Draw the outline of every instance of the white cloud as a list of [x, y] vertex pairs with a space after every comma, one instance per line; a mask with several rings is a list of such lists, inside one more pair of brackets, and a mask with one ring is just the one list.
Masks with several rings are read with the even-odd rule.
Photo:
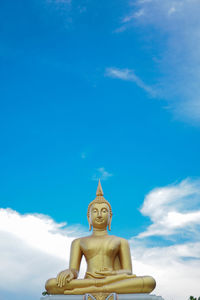
[[113, 78], [116, 78], [127, 81], [131, 81], [135, 83], [138, 86], [144, 90], [152, 96], [154, 96], [156, 95], [156, 91], [151, 87], [147, 85], [137, 76], [133, 70], [127, 69], [109, 68], [107, 68], [105, 74], [105, 76]]
[[[199, 232], [200, 220], [200, 180], [185, 179], [181, 182], [164, 187], [154, 189], [145, 197], [143, 205], [141, 209], [142, 214], [149, 217], [153, 223], [146, 230], [131, 240], [131, 249], [133, 249], [133, 263], [135, 267], [135, 272], [139, 275], [150, 273], [157, 279], [157, 287], [155, 292], [162, 295], [165, 300], [187, 300], [190, 295], [200, 296], [200, 287], [198, 281], [200, 277], [200, 236]], [[166, 241], [162, 243], [162, 239], [168, 239], [170, 246], [166, 246]], [[159, 237], [159, 247], [158, 240], [154, 238]], [[148, 247], [149, 243], [152, 246]]]
[[69, 258], [71, 241], [76, 237], [84, 234], [82, 230], [76, 226], [74, 229], [69, 227], [64, 227], [65, 224], [58, 224], [49, 217], [43, 215], [31, 214], [22, 215], [10, 209], [0, 209], [0, 286], [1, 294], [6, 294], [6, 300], [13, 299], [13, 294], [22, 299], [28, 297], [30, 300], [39, 298], [44, 290], [44, 285], [46, 280], [51, 277], [54, 277], [58, 272], [67, 267]]
[[133, 271], [138, 275], [152, 275], [156, 280], [157, 284], [156, 288], [153, 292], [153, 294], [160, 295], [166, 300], [188, 300], [190, 295], [196, 296], [196, 297], [200, 296], [200, 288], [199, 284], [200, 272], [200, 254], [199, 252], [200, 242], [193, 243], [179, 244], [171, 246], [159, 247], [147, 247], [145, 242], [138, 242], [135, 238], [130, 241], [133, 258]]
[[[198, 207], [200, 199], [200, 181], [188, 179], [178, 183], [164, 187], [152, 190], [145, 198], [142, 208], [142, 213], [151, 218], [153, 224], [149, 226], [145, 232], [136, 237], [131, 238], [130, 243], [133, 262], [133, 272], [137, 275], [152, 275], [157, 280], [157, 286], [153, 294], [162, 295], [165, 300], [187, 300], [190, 295], [200, 296], [200, 288], [199, 284], [200, 272], [200, 238], [196, 228], [199, 223], [199, 211]], [[10, 209], [0, 209], [0, 280], [1, 300], [9, 300], [13, 299], [13, 294], [16, 300], [35, 299], [39, 299], [41, 293], [44, 289], [44, 284], [47, 279], [54, 276], [60, 271], [68, 267], [71, 241], [78, 236], [82, 236], [87, 235], [81, 227], [76, 226], [72, 228], [63, 223], [59, 224], [49, 217], [44, 215], [34, 214], [29, 214], [23, 215]], [[186, 241], [179, 241], [176, 238], [170, 241], [170, 245], [159, 246], [156, 241], [152, 239], [150, 248], [149, 245], [149, 240], [156, 230], [162, 238], [172, 236], [179, 230], [179, 234], [186, 231], [188, 232]], [[167, 218], [171, 211], [181, 215], [181, 218]], [[84, 272], [84, 262], [81, 272], [83, 277]], [[152, 229], [152, 225], [157, 226]]]
[[97, 181], [100, 179], [101, 180], [106, 180], [113, 176], [113, 174], [112, 174], [107, 171], [106, 171], [104, 167], [99, 167], [101, 168], [96, 169], [96, 173], [92, 176], [92, 180]]
[[[167, 101], [169, 107], [177, 117], [194, 124], [199, 124], [200, 120], [200, 60], [199, 56], [200, 50], [200, 0], [151, 0], [145, 1], [138, 0], [131, 2], [129, 14], [123, 18], [122, 25], [116, 32], [123, 32], [131, 26], [140, 26], [140, 30], [143, 29], [143, 35], [148, 37], [146, 42], [156, 45], [159, 51], [155, 51], [157, 56], [153, 58], [157, 70], [160, 74], [157, 79], [157, 86], [159, 86], [159, 96]], [[149, 31], [152, 34], [149, 36]]]
[[145, 198], [141, 211], [142, 214], [149, 217], [153, 223], [153, 224], [149, 226], [145, 232], [139, 234], [139, 237], [143, 237], [159, 235], [162, 236], [167, 236], [175, 234], [179, 234], [184, 228], [184, 234], [191, 232], [194, 234], [198, 234], [198, 228], [195, 227], [200, 225], [200, 180], [196, 180], [186, 179], [179, 183], [165, 187], [157, 188], [151, 191]]

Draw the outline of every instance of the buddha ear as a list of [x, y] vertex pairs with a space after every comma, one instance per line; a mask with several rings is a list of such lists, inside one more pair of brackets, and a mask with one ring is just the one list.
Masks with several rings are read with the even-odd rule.
[[92, 225], [90, 221], [90, 218], [88, 216], [89, 229], [90, 232], [92, 228]]
[[111, 216], [109, 221], [108, 226], [109, 231], [111, 231], [111, 226], [112, 216]]

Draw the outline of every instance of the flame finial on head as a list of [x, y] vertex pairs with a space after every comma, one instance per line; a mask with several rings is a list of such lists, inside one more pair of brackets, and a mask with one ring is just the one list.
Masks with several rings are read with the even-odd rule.
[[98, 185], [96, 193], [96, 196], [103, 196], [104, 195], [103, 192], [101, 184], [100, 179], [99, 180]]

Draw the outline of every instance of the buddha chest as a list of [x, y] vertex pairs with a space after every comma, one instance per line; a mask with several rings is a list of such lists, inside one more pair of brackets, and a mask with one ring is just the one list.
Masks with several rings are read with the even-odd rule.
[[93, 257], [98, 255], [103, 256], [113, 257], [113, 259], [114, 259], [119, 250], [120, 245], [120, 241], [115, 237], [111, 236], [107, 236], [105, 237], [90, 237], [81, 241], [81, 249], [86, 259], [89, 259]]

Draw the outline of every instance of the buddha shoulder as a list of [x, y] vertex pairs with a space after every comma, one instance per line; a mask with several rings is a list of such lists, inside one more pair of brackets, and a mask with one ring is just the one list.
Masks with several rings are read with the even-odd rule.
[[116, 236], [112, 235], [108, 235], [103, 237], [95, 237], [91, 235], [83, 237], [79, 238], [78, 238], [72, 241], [72, 247], [81, 247], [81, 245], [99, 240], [103, 241], [107, 241], [109, 240], [121, 245], [123, 247], [129, 247], [129, 244], [127, 240], [123, 238]]
[[112, 235], [109, 235], [109, 237], [119, 242], [120, 242], [120, 244], [124, 245], [128, 245], [128, 241], [125, 239], [124, 238]]

